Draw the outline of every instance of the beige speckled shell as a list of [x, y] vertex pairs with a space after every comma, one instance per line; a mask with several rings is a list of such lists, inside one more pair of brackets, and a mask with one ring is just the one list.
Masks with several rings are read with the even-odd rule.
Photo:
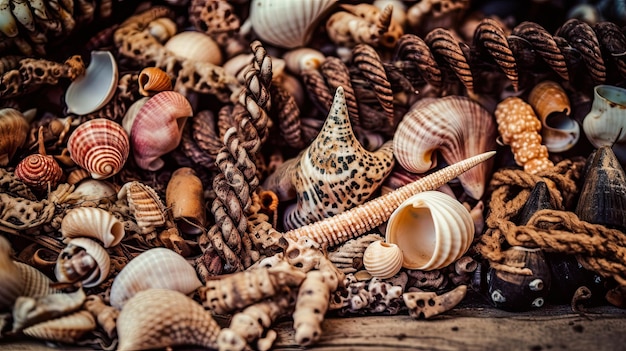
[[403, 260], [402, 251], [396, 244], [391, 243], [387, 243], [383, 241], [375, 241], [368, 246], [363, 255], [363, 263], [366, 269], [371, 275], [371, 276], [383, 279], [390, 278], [399, 272], [402, 267]]
[[198, 278], [195, 270], [182, 256], [171, 250], [164, 248], [153, 248], [142, 253], [130, 261], [122, 270], [114, 280], [111, 288], [110, 299], [111, 306], [121, 309], [128, 299], [141, 291], [153, 288], [175, 290], [187, 294], [193, 291], [202, 285]]
[[21, 112], [12, 108], [4, 108], [0, 110], [0, 166], [4, 167], [7, 165], [14, 155], [18, 148], [22, 146], [26, 140], [29, 130], [29, 123]]
[[218, 45], [211, 37], [204, 33], [193, 31], [183, 31], [170, 38], [165, 44], [164, 47], [175, 55], [186, 59], [210, 63], [218, 66], [223, 63], [223, 59], [220, 47]]
[[0, 236], [0, 311], [3, 311], [12, 307], [17, 297], [22, 294], [24, 287], [24, 282], [21, 277], [19, 269], [10, 257], [11, 247], [9, 242], [5, 238]]
[[157, 227], [164, 225], [166, 221], [166, 215], [165, 206], [156, 191], [147, 185], [136, 181], [125, 183], [118, 193], [118, 199], [126, 198], [135, 218], [136, 222], [141, 229], [143, 233], [150, 233]]
[[72, 250], [76, 247], [83, 248], [87, 254], [94, 260], [97, 267], [90, 275], [82, 279], [83, 286], [88, 288], [97, 286], [107, 278], [110, 270], [110, 257], [107, 251], [97, 242], [88, 238], [80, 237], [71, 239], [68, 243], [66, 247], [60, 254], [55, 267], [55, 276], [59, 282], [71, 282], [72, 280], [70, 274], [63, 267], [63, 262], [70, 258]]
[[410, 269], [431, 270], [442, 268], [452, 263], [463, 255], [469, 249], [474, 237], [474, 225], [470, 213], [462, 204], [452, 197], [443, 193], [435, 191], [427, 191], [415, 195], [403, 202], [394, 212], [389, 219], [386, 231], [386, 241], [398, 245], [403, 253], [403, 267]]
[[86, 207], [81, 207], [70, 210], [65, 216], [62, 221], [60, 230], [64, 238], [87, 237], [97, 239], [104, 244], [102, 245], [106, 248], [117, 245], [123, 238], [125, 234], [124, 225], [114, 216], [109, 212], [98, 208]]
[[84, 309], [75, 313], [55, 319], [49, 320], [32, 326], [27, 328], [22, 331], [25, 335], [35, 338], [51, 341], [70, 343], [74, 343], [82, 337], [86, 333], [90, 332], [96, 328], [96, 323], [92, 314]]

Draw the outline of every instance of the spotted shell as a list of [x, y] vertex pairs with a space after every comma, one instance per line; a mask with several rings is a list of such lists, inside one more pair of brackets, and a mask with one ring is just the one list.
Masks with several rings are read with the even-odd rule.
[[59, 165], [52, 156], [37, 154], [32, 154], [23, 159], [17, 166], [15, 170], [15, 174], [22, 182], [31, 187], [37, 189], [45, 189], [49, 186], [54, 189], [63, 176], [63, 171]]
[[[416, 173], [424, 173], [437, 165], [437, 160], [433, 157], [433, 153], [438, 150], [448, 164], [452, 164], [472, 156], [496, 149], [497, 126], [491, 114], [477, 103], [465, 97], [459, 96], [449, 96], [441, 98], [424, 98], [415, 103], [399, 124], [393, 139], [394, 153], [399, 164], [408, 171]], [[492, 162], [485, 162], [459, 176], [460, 181], [466, 193], [477, 200], [482, 197], [486, 181], [491, 173]]]
[[27, 138], [29, 130], [29, 123], [21, 112], [12, 108], [4, 108], [0, 110], [0, 166], [5, 167], [12, 158], [19, 147], [23, 145]]
[[55, 276], [59, 282], [71, 282], [82, 281], [84, 287], [95, 287], [104, 281], [108, 276], [110, 269], [110, 257], [106, 250], [97, 242], [87, 238], [72, 238], [64, 249], [59, 255], [55, 269]]
[[135, 218], [136, 222], [141, 229], [143, 233], [150, 233], [157, 227], [164, 225], [166, 221], [166, 213], [165, 206], [156, 191], [147, 185], [136, 181], [125, 183], [118, 193], [118, 199], [126, 199]]
[[106, 248], [117, 245], [123, 238], [125, 234], [124, 225], [114, 216], [109, 212], [98, 208], [88, 207], [80, 207], [71, 210], [66, 214], [62, 221], [60, 230], [64, 238], [87, 237], [97, 239], [104, 244], [102, 245]]
[[11, 308], [15, 302], [16, 298], [22, 294], [24, 287], [24, 282], [21, 278], [19, 269], [10, 257], [11, 247], [9, 241], [0, 235], [0, 311]]
[[383, 279], [390, 278], [399, 272], [402, 267], [403, 260], [402, 251], [396, 244], [383, 242], [379, 240], [371, 243], [364, 252], [363, 259], [363, 263], [366, 269], [373, 277], [377, 277]]
[[184, 257], [171, 250], [164, 248], [152, 248], [142, 253], [130, 261], [122, 270], [114, 280], [111, 288], [110, 299], [111, 306], [121, 309], [127, 301], [140, 291], [155, 288], [174, 290], [187, 294], [193, 291], [202, 285], [197, 276], [195, 269], [186, 261]]
[[118, 173], [124, 165], [128, 157], [130, 148], [128, 135], [120, 125], [110, 120], [103, 118], [98, 118], [86, 122], [78, 126], [70, 136], [67, 144], [72, 160], [81, 167], [89, 171], [94, 179], [105, 179]]
[[39, 323], [22, 330], [25, 335], [35, 338], [51, 341], [70, 343], [75, 343], [85, 334], [96, 329], [96, 322], [92, 314], [86, 310], [82, 310], [69, 315]]
[[151, 96], [159, 92], [164, 91], [172, 90], [172, 84], [171, 79], [168, 74], [164, 71], [157, 67], [145, 67], [140, 73], [138, 77], [139, 93], [144, 96]]

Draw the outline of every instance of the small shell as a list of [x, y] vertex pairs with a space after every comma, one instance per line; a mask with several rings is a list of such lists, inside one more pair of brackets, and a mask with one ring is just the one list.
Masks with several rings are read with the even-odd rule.
[[139, 89], [140, 94], [144, 96], [151, 96], [159, 92], [172, 90], [172, 84], [171, 79], [168, 74], [164, 71], [157, 67], [145, 67], [140, 73], [138, 77]]
[[31, 337], [50, 341], [54, 341], [68, 343], [75, 343], [85, 334], [96, 329], [96, 324], [95, 320], [92, 314], [84, 309], [75, 313], [55, 319], [49, 320], [32, 326], [22, 330], [24, 334]]
[[161, 17], [152, 21], [148, 25], [148, 29], [149, 33], [161, 43], [165, 43], [169, 39], [174, 36], [177, 32], [177, 27], [176, 23], [169, 18], [165, 17]]
[[165, 206], [156, 191], [150, 187], [142, 183], [135, 181], [124, 184], [118, 193], [118, 199], [126, 198], [137, 223], [144, 233], [150, 233], [157, 227], [164, 225], [166, 221], [166, 216]]
[[166, 42], [164, 47], [175, 55], [187, 59], [196, 61], [207, 62], [216, 65], [221, 65], [223, 62], [222, 54], [219, 46], [211, 37], [203, 33], [194, 31], [184, 31], [175, 35]]
[[69, 173], [67, 177], [67, 183], [71, 185], [75, 185], [86, 179], [91, 177], [90, 173], [86, 170], [81, 168], [77, 168]]
[[322, 64], [326, 59], [325, 55], [321, 52], [312, 48], [304, 47], [306, 48], [298, 48], [285, 53], [282, 57], [285, 61], [287, 69], [291, 72], [298, 75], [304, 70], [314, 69], [315, 70], [319, 69]]
[[59, 165], [52, 156], [37, 154], [32, 154], [23, 159], [17, 166], [15, 170], [15, 175], [23, 182], [27, 185], [33, 188], [42, 190], [49, 187], [54, 189], [63, 176], [63, 171]]
[[29, 130], [29, 123], [21, 112], [12, 108], [4, 108], [0, 110], [0, 167], [6, 166], [12, 158], [17, 150], [19, 148], [23, 145], [27, 138]]
[[117, 192], [113, 184], [107, 181], [98, 180], [94, 179], [89, 179], [80, 183], [74, 190], [72, 195], [84, 201], [91, 201], [104, 202], [109, 201], [113, 202], [117, 197]]
[[185, 294], [189, 294], [202, 285], [197, 276], [195, 269], [182, 256], [171, 250], [164, 248], [152, 248], [142, 253], [133, 259], [125, 266], [114, 280], [111, 288], [110, 299], [111, 306], [122, 309], [127, 300], [131, 298], [141, 291], [153, 288], [175, 290]]
[[193, 117], [193, 110], [188, 100], [182, 94], [172, 91], [165, 91], [157, 94], [149, 99], [138, 112], [131, 129], [130, 138], [134, 154], [134, 158], [140, 168], [153, 171], [163, 168], [164, 162], [160, 157], [176, 149], [181, 140], [184, 126], [188, 117]]
[[363, 255], [363, 263], [366, 269], [373, 277], [377, 277], [383, 279], [390, 278], [399, 272], [402, 267], [403, 260], [402, 251], [396, 244], [383, 242], [384, 241], [375, 241], [368, 246]]
[[24, 287], [21, 296], [38, 297], [44, 296], [58, 292], [59, 291], [49, 286], [54, 282], [40, 271], [29, 265], [18, 262], [14, 262], [19, 270], [21, 279], [24, 283]]
[[474, 225], [470, 213], [462, 204], [452, 197], [443, 193], [435, 191], [427, 191], [415, 195], [403, 202], [394, 212], [389, 219], [386, 231], [386, 241], [398, 245], [403, 253], [403, 267], [410, 269], [431, 270], [442, 268], [450, 264], [463, 256], [470, 246], [474, 237]]
[[118, 173], [124, 165], [128, 157], [130, 148], [128, 135], [120, 125], [110, 120], [103, 118], [98, 118], [86, 122], [78, 126], [70, 136], [67, 144], [72, 160], [81, 167], [89, 171], [94, 179], [105, 179]]
[[69, 241], [66, 247], [60, 254], [55, 267], [55, 276], [59, 282], [71, 282], [82, 281], [84, 287], [95, 287], [104, 281], [108, 276], [110, 269], [110, 257], [106, 250], [98, 243], [88, 238], [74, 238]]
[[115, 58], [109, 51], [92, 51], [91, 56], [91, 61], [86, 70], [85, 75], [74, 80], [66, 90], [65, 98], [69, 113], [80, 115], [85, 115], [98, 110], [108, 103], [116, 92], [118, 80], [118, 70]]
[[186, 234], [200, 234], [204, 231], [205, 223], [205, 219], [204, 192], [202, 182], [191, 168], [184, 167], [174, 171], [166, 189], [166, 206], [170, 208], [179, 230]]
[[125, 234], [124, 225], [114, 216], [111, 213], [98, 208], [86, 207], [81, 207], [70, 210], [65, 216], [62, 221], [60, 230], [64, 238], [87, 237], [97, 239], [102, 242], [105, 248], [117, 245], [123, 238]]
[[599, 85], [594, 88], [594, 96], [591, 111], [583, 118], [583, 129], [589, 141], [597, 148], [604, 146], [612, 146], [615, 153], [622, 162], [625, 158], [623, 144], [626, 144], [626, 133], [622, 133], [626, 128], [626, 89], [615, 86], [607, 85]]
[[19, 269], [10, 256], [11, 250], [10, 242], [0, 235], [0, 312], [11, 308], [18, 296], [22, 295], [24, 287], [24, 282], [21, 277]]
[[142, 97], [134, 102], [127, 110], [122, 120], [122, 126], [127, 133], [130, 138], [132, 126], [139, 111], [143, 106], [150, 98], [148, 97]]

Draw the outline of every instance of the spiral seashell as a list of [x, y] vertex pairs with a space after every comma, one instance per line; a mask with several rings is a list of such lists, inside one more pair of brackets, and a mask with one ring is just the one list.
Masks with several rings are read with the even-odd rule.
[[319, 21], [330, 9], [338, 0], [304, 0], [300, 1], [280, 0], [253, 0], [250, 5], [250, 12], [249, 19], [252, 25], [254, 31], [263, 41], [275, 46], [289, 49], [304, 46], [308, 43]]
[[0, 110], [0, 167], [7, 166], [17, 150], [19, 148], [24, 144], [28, 136], [29, 129], [29, 123], [21, 112], [12, 108], [4, 108]]
[[186, 234], [201, 234], [205, 226], [205, 212], [202, 181], [191, 168], [184, 167], [174, 171], [166, 189], [166, 206], [170, 208], [179, 230]]
[[118, 83], [118, 74], [117, 61], [111, 52], [107, 51], [91, 51], [91, 61], [86, 70], [84, 75], [74, 80], [66, 90], [65, 99], [68, 108], [68, 112], [79, 115], [85, 115], [98, 110], [108, 103], [116, 92]]
[[50, 341], [69, 343], [75, 343], [85, 334], [96, 329], [96, 324], [95, 320], [92, 314], [86, 310], [82, 310], [69, 315], [39, 323], [27, 328], [21, 331], [26, 335], [35, 338]]
[[154, 95], [159, 92], [172, 90], [172, 84], [171, 79], [168, 74], [164, 71], [157, 67], [145, 67], [140, 73], [138, 77], [139, 89], [139, 93], [144, 96], [150, 96]]
[[[393, 139], [395, 156], [399, 164], [408, 171], [416, 173], [423, 173], [436, 166], [436, 160], [432, 156], [437, 149], [449, 164], [458, 162], [471, 156], [496, 149], [497, 127], [491, 114], [477, 103], [465, 97], [459, 96], [449, 96], [442, 98], [424, 98], [415, 103], [403, 118], [399, 124]], [[476, 199], [480, 199], [484, 192], [485, 183], [490, 175], [492, 164], [488, 162], [480, 165], [459, 176], [462, 185], [466, 193]], [[476, 135], [482, 136], [477, 139]]]
[[447, 266], [463, 256], [469, 248], [474, 238], [474, 225], [470, 213], [462, 204], [452, 197], [443, 193], [435, 191], [428, 191], [412, 196], [400, 205], [389, 218], [385, 235], [387, 242], [396, 244], [403, 252], [403, 267], [410, 269], [433, 270]]
[[103, 118], [98, 118], [85, 122], [78, 126], [70, 136], [68, 140], [67, 145], [71, 157], [74, 162], [81, 167], [89, 171], [93, 179], [105, 179], [118, 173], [124, 165], [129, 155], [129, 139], [127, 134], [120, 125], [110, 120]]
[[55, 188], [63, 176], [63, 171], [59, 165], [52, 156], [37, 154], [32, 154], [23, 159], [17, 166], [15, 170], [15, 175], [23, 182], [30, 187], [41, 190], [48, 188], [46, 187]]
[[368, 246], [363, 255], [363, 263], [367, 271], [374, 277], [382, 279], [390, 278], [399, 272], [402, 267], [403, 261], [403, 254], [401, 248], [395, 244], [382, 241], [375, 241]]
[[71, 239], [65, 248], [59, 255], [55, 269], [55, 276], [59, 282], [72, 282], [82, 281], [84, 287], [95, 287], [104, 281], [108, 276], [110, 269], [110, 257], [106, 250], [98, 243], [90, 239], [81, 237]]
[[533, 56], [538, 56], [556, 73], [563, 79], [569, 81], [569, 73], [565, 57], [552, 36], [540, 25], [534, 22], [524, 21], [516, 26], [507, 40], [515, 57], [520, 57], [527, 46], [530, 46], [529, 51], [532, 51]]
[[150, 233], [157, 227], [164, 225], [166, 221], [166, 213], [164, 204], [154, 189], [142, 183], [135, 181], [124, 184], [118, 193], [118, 199], [126, 198], [133, 214], [136, 222], [141, 229], [143, 233]]
[[511, 82], [516, 92], [518, 88], [518, 73], [515, 59], [507, 41], [504, 31], [499, 23], [495, 19], [485, 18], [480, 22], [475, 31], [473, 40], [475, 47], [483, 48], [493, 59]]
[[217, 338], [221, 327], [214, 320], [210, 312], [205, 310], [202, 306], [180, 292], [162, 289], [150, 289], [139, 293], [129, 300], [120, 313], [117, 320], [117, 330], [119, 342], [118, 351], [152, 349], [186, 345], [194, 345], [209, 349], [217, 349]]
[[311, 69], [316, 70], [320, 68], [326, 57], [323, 53], [313, 48], [304, 47], [288, 51], [282, 57], [286, 64], [287, 69], [291, 72], [299, 75], [302, 71]]
[[171, 250], [164, 248], [152, 248], [142, 253], [133, 259], [125, 266], [114, 280], [111, 288], [110, 299], [111, 306], [121, 309], [129, 299], [136, 295], [138, 292], [153, 288], [173, 290], [186, 294], [189, 294], [202, 285], [197, 276], [195, 269], [186, 261], [184, 257]]
[[445, 60], [455, 74], [466, 88], [469, 93], [473, 92], [473, 76], [464, 53], [460, 45], [449, 30], [442, 28], [436, 28], [428, 33], [424, 39], [425, 43], [430, 47], [435, 57], [439, 56]]
[[580, 128], [577, 122], [573, 119], [569, 117], [571, 109], [569, 99], [565, 91], [558, 83], [551, 81], [543, 81], [535, 86], [531, 91], [528, 97], [528, 102], [533, 108], [542, 122], [542, 127], [541, 132], [543, 143], [550, 152], [561, 152], [566, 151], [573, 147], [578, 141], [580, 136]]
[[172, 37], [165, 43], [164, 47], [172, 53], [177, 56], [190, 60], [206, 62], [219, 66], [223, 63], [223, 59], [220, 47], [211, 37], [203, 33], [194, 31], [185, 31], [177, 34]]
[[603, 84], [606, 79], [606, 69], [598, 39], [590, 25], [578, 19], [573, 18], [566, 21], [557, 31], [556, 35], [566, 39], [569, 44], [578, 51], [595, 85]]
[[20, 274], [20, 270], [11, 258], [10, 258], [11, 248], [9, 241], [0, 235], [0, 312], [11, 308], [18, 296], [22, 295], [24, 288], [24, 282]]
[[104, 244], [102, 245], [106, 248], [117, 245], [123, 238], [125, 234], [124, 225], [114, 216], [109, 212], [98, 208], [86, 207], [81, 207], [70, 210], [65, 216], [62, 221], [60, 230], [64, 238], [88, 237], [97, 239]]
[[36, 297], [46, 296], [47, 295], [57, 293], [58, 290], [50, 287], [53, 281], [40, 271], [32, 266], [18, 262], [14, 262], [18, 269], [20, 277], [24, 284], [24, 287], [21, 296]]
[[165, 91], [157, 94], [149, 99], [138, 112], [132, 125], [130, 137], [134, 158], [140, 168], [152, 171], [162, 168], [165, 163], [160, 157], [172, 151], [179, 145], [187, 118], [193, 116], [193, 110], [188, 100], [182, 94], [171, 91]]

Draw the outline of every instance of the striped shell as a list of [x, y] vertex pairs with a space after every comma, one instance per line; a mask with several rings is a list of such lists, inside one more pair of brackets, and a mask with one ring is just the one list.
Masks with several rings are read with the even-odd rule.
[[205, 310], [202, 306], [190, 298], [177, 291], [158, 289], [151, 289], [140, 292], [127, 302], [117, 318], [117, 331], [119, 342], [118, 351], [135, 350], [159, 349], [183, 345], [194, 345], [209, 349], [217, 349], [217, 338], [220, 328], [213, 318], [210, 312]]
[[175, 290], [187, 294], [192, 292], [202, 285], [197, 276], [195, 269], [186, 261], [184, 257], [171, 250], [164, 248], [152, 248], [142, 253], [133, 259], [125, 266], [114, 280], [111, 288], [110, 299], [111, 306], [121, 309], [128, 299], [132, 298], [136, 294], [141, 291], [153, 288]]
[[18, 148], [22, 146], [26, 140], [29, 130], [29, 123], [21, 112], [12, 108], [4, 108], [0, 110], [0, 166], [3, 167], [7, 165], [14, 155]]
[[0, 236], [0, 311], [3, 311], [12, 307], [17, 297], [22, 294], [24, 287], [24, 282], [21, 277], [19, 269], [10, 257], [11, 249], [10, 243], [4, 237]]
[[96, 329], [96, 322], [92, 314], [84, 309], [75, 313], [69, 315], [39, 323], [22, 330], [25, 335], [35, 338], [51, 341], [70, 343], [75, 343], [85, 334]]
[[86, 122], [78, 126], [70, 136], [67, 144], [68, 150], [73, 161], [81, 167], [89, 171], [94, 179], [104, 179], [112, 176], [118, 173], [124, 165], [129, 155], [129, 139], [127, 134], [120, 125], [110, 120], [103, 118], [98, 118]]
[[134, 159], [140, 168], [152, 171], [158, 170], [164, 166], [164, 162], [161, 157], [177, 148], [181, 140], [183, 129], [187, 119], [193, 116], [193, 110], [188, 100], [182, 94], [172, 91], [163, 91], [150, 98], [139, 110], [132, 125], [130, 136]]
[[53, 282], [49, 277], [37, 269], [29, 265], [19, 262], [14, 262], [18, 269], [21, 279], [24, 283], [24, 287], [21, 296], [38, 297], [44, 296], [58, 292], [58, 290], [50, 287]]
[[42, 190], [48, 187], [55, 188], [63, 176], [63, 171], [59, 165], [52, 156], [37, 154], [32, 154], [23, 159], [17, 166], [15, 170], [15, 175], [23, 182], [27, 185], [33, 188]]
[[108, 252], [97, 242], [87, 238], [74, 238], [69, 241], [64, 249], [59, 255], [54, 272], [56, 277], [59, 282], [72, 282], [81, 281], [84, 287], [95, 287], [104, 281], [108, 276], [110, 269], [110, 258]]
[[98, 208], [86, 207], [81, 207], [70, 210], [65, 216], [62, 221], [60, 230], [64, 238], [87, 237], [97, 239], [104, 244], [102, 245], [106, 248], [117, 245], [123, 238], [125, 234], [124, 225], [114, 216], [109, 212]]
[[172, 90], [172, 84], [171, 79], [168, 74], [164, 71], [157, 67], [145, 67], [140, 73], [138, 77], [139, 93], [144, 96], [150, 96], [154, 95], [159, 92], [164, 91]]
[[135, 218], [136, 223], [141, 229], [142, 233], [146, 234], [154, 231], [155, 227], [163, 226], [166, 222], [166, 211], [165, 206], [156, 191], [147, 185], [136, 181], [125, 183], [118, 193], [118, 199], [126, 198], [127, 201]]
[[[450, 96], [441, 98], [424, 98], [415, 103], [399, 124], [393, 140], [394, 154], [400, 165], [408, 171], [416, 173], [423, 173], [436, 166], [437, 162], [432, 154], [438, 150], [449, 165], [476, 155], [496, 149], [497, 127], [491, 114], [477, 103], [465, 97], [459, 96]], [[466, 193], [477, 200], [482, 197], [487, 179], [491, 173], [492, 162], [485, 162], [459, 176], [460, 181]]]
[[98, 110], [105, 106], [113, 98], [118, 86], [118, 72], [117, 61], [111, 52], [107, 51], [91, 51], [91, 60], [86, 70], [84, 75], [74, 80], [69, 86], [66, 91], [65, 98], [69, 113], [80, 115], [86, 115]]
[[368, 246], [363, 255], [363, 263], [366, 269], [371, 275], [371, 276], [383, 279], [390, 278], [399, 272], [402, 267], [403, 259], [402, 250], [395, 244], [382, 241], [375, 241]]

